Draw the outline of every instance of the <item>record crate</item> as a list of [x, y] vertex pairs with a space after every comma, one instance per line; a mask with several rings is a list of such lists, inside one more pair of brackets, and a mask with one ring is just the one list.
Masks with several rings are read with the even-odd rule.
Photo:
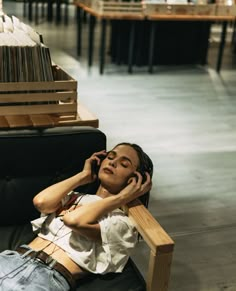
[[212, 3], [213, 4], [196, 4], [195, 7], [194, 11], [194, 15], [203, 16], [215, 16], [216, 14], [216, 5]]
[[194, 13], [194, 5], [190, 3], [188, 4], [178, 4], [158, 3], [151, 3], [145, 2], [144, 11], [145, 11], [145, 15], [149, 16], [158, 14], [161, 15], [193, 15]]
[[66, 115], [77, 116], [77, 82], [57, 65], [53, 65], [52, 68], [54, 77], [54, 81], [42, 82], [0, 82], [0, 116], [19, 115], [49, 114], [57, 114], [60, 116]]
[[219, 16], [236, 16], [236, 5], [234, 4], [230, 5], [219, 3], [220, 4], [216, 4], [216, 15]]
[[145, 2], [145, 6], [144, 11], [145, 11], [145, 15], [149, 16], [157, 14], [164, 15], [215, 15], [216, 13], [215, 8], [216, 10], [216, 8], [215, 4], [193, 4], [191, 3], [181, 4], [155, 3], [151, 3]]
[[113, 0], [93, 0], [91, 1], [87, 0], [83, 0], [79, 2], [89, 7], [95, 11], [100, 14], [106, 15], [107, 14], [116, 14], [123, 15], [121, 14], [138, 15], [143, 15], [143, 6], [141, 1], [139, 2], [129, 1], [131, 2], [124, 2]]
[[88, 7], [91, 7], [93, 0], [76, 0], [78, 1], [74, 1], [84, 5]]

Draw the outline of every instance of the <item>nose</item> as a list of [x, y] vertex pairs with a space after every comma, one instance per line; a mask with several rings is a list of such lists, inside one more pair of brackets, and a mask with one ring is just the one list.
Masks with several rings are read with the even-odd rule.
[[109, 160], [109, 165], [115, 168], [116, 168], [117, 163], [115, 159], [111, 159], [113, 160]]

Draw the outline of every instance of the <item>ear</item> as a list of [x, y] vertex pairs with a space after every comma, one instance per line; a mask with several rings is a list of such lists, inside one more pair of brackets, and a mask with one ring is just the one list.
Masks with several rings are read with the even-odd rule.
[[136, 178], [136, 182], [138, 178], [136, 174], [134, 173], [132, 173], [129, 177], [127, 181], [127, 184], [130, 184], [133, 178]]

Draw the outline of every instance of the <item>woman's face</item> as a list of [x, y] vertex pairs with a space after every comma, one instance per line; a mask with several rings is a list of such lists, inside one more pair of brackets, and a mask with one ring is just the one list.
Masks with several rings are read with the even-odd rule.
[[130, 146], [126, 145], [119, 145], [109, 152], [108, 154], [101, 164], [100, 170], [98, 175], [102, 186], [106, 188], [110, 193], [115, 194], [119, 192], [126, 186], [129, 179], [134, 173], [137, 169], [139, 165], [139, 160], [137, 152]]

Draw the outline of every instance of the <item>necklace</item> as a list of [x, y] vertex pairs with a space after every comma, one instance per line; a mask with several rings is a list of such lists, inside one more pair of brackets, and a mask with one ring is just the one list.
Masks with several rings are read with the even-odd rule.
[[[67, 213], [75, 210], [78, 205], [81, 201], [87, 194], [85, 193], [80, 193], [79, 199], [78, 199], [78, 195], [74, 194], [65, 205], [61, 208], [55, 213], [49, 214], [43, 223], [39, 231], [43, 234], [47, 234], [49, 231], [48, 227], [49, 225], [53, 220], [54, 219], [59, 217], [62, 222], [63, 222], [63, 216]], [[51, 253], [49, 254], [50, 256], [55, 253], [56, 247], [57, 245], [54, 243], [56, 242], [71, 233], [72, 233], [72, 230], [69, 230], [68, 232], [57, 238], [56, 238], [59, 232], [65, 227], [64, 223], [62, 223], [62, 224], [59, 228], [54, 235], [54, 236], [50, 242], [44, 247], [40, 250], [37, 252], [42, 252], [52, 244], [54, 244], [54, 247]], [[63, 211], [64, 211], [63, 214], [59, 214]]]

